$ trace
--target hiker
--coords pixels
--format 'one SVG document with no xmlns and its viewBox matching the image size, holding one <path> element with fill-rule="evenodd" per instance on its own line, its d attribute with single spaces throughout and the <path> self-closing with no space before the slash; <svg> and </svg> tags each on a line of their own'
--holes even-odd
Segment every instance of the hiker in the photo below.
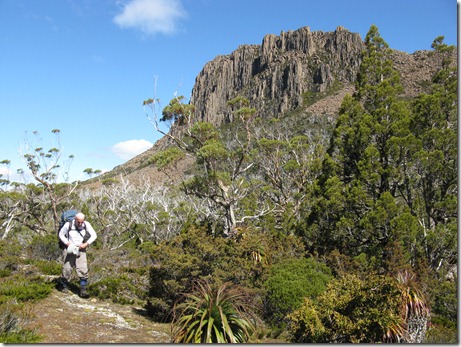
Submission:
<svg viewBox="0 0 461 347">
<path fill-rule="evenodd" d="M 80 281 L 80 296 L 87 299 L 89 295 L 86 288 L 88 281 L 88 270 L 86 252 L 87 248 L 97 237 L 95 230 L 93 228 L 89 222 L 85 221 L 85 215 L 82 213 L 77 213 L 72 221 L 65 223 L 59 232 L 59 239 L 64 243 L 65 247 L 63 251 L 63 263 L 61 282 L 62 288 L 62 292 L 68 292 L 69 281 L 72 273 L 72 268 L 75 268 Z"/>
</svg>

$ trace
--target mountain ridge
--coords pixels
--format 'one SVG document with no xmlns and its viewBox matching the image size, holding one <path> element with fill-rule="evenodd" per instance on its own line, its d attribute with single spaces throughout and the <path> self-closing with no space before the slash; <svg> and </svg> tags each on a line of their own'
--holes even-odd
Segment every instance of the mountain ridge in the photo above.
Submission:
<svg viewBox="0 0 461 347">
<path fill-rule="evenodd" d="M 206 121 L 218 126 L 233 121 L 233 115 L 227 107 L 227 102 L 238 95 L 248 99 L 251 107 L 256 108 L 259 117 L 276 117 L 293 110 L 299 109 L 308 115 L 321 115 L 327 117 L 330 124 L 334 123 L 344 95 L 353 93 L 355 79 L 361 60 L 361 53 L 365 46 L 363 41 L 358 33 L 353 33 L 340 25 L 332 32 L 312 31 L 306 26 L 293 31 L 283 32 L 278 36 L 273 34 L 265 35 L 260 45 L 241 45 L 228 55 L 219 55 L 204 65 L 196 78 L 189 103 L 195 106 L 194 121 Z M 392 50 L 391 59 L 400 75 L 404 91 L 403 97 L 410 98 L 425 91 L 424 87 L 440 65 L 439 58 L 427 50 L 420 50 L 410 53 Z M 163 183 L 166 177 L 147 161 L 152 155 L 167 147 L 170 141 L 165 137 L 161 137 L 151 148 L 121 165 L 87 182 L 94 183 L 105 179 L 122 176 L 129 181 L 136 182 L 151 179 L 154 185 Z M 181 162 L 181 169 L 185 170 L 193 161 L 189 158 Z M 169 131 L 175 131 L 175 123 Z"/>
</svg>

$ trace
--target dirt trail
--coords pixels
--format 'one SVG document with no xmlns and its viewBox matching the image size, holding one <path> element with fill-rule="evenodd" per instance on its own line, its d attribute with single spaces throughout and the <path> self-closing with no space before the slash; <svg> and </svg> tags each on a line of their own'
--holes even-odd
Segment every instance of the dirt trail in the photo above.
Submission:
<svg viewBox="0 0 461 347">
<path fill-rule="evenodd" d="M 143 315 L 143 309 L 127 305 L 121 305 L 106 301 L 102 301 L 95 298 L 83 299 L 73 293 L 62 293 L 54 289 L 51 295 L 35 304 L 33 308 L 33 317 L 28 325 L 44 338 L 41 343 L 164 343 L 170 343 L 169 324 L 161 324 L 153 322 Z"/>
</svg>

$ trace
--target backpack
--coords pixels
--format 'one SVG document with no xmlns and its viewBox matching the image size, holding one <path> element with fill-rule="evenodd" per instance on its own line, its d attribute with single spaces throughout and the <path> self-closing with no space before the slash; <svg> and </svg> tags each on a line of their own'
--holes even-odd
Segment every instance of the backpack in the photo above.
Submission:
<svg viewBox="0 0 461 347">
<path fill-rule="evenodd" d="M 75 219 L 75 215 L 79 212 L 76 210 L 70 210 L 65 211 L 61 214 L 61 218 L 59 223 L 58 234 L 58 239 L 59 247 L 62 249 L 66 248 L 66 245 L 61 241 L 59 237 L 59 233 L 62 228 L 66 223 L 70 223 L 68 228 L 70 229 L 72 221 Z M 84 235 L 83 243 L 84 242 L 86 242 L 90 237 L 90 233 L 86 230 L 86 226 L 84 222 L 85 237 Z"/>
</svg>

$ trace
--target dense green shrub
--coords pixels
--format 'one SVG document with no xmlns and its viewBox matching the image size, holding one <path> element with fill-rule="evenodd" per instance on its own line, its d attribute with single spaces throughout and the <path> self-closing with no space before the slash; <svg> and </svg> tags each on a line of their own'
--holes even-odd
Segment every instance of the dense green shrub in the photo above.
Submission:
<svg viewBox="0 0 461 347">
<path fill-rule="evenodd" d="M 59 249 L 57 234 L 41 236 L 38 235 L 33 238 L 28 248 L 29 250 L 29 257 L 33 259 L 40 259 L 50 261 L 60 259 L 62 252 L 60 248 Z"/>
<path fill-rule="evenodd" d="M 270 271 L 269 276 L 264 285 L 267 291 L 265 309 L 265 317 L 274 324 L 279 325 L 284 319 L 287 314 L 300 307 L 305 297 L 314 299 L 325 290 L 328 282 L 332 278 L 331 271 L 328 267 L 318 262 L 311 258 L 302 258 L 287 259 L 273 266 Z"/>
<path fill-rule="evenodd" d="M 0 305 L 0 343 L 20 344 L 27 343 L 35 343 L 40 341 L 41 337 L 35 333 L 35 331 L 29 329 L 25 329 L 21 326 L 28 320 L 29 310 L 22 304 L 18 304 L 13 299 Z"/>
<path fill-rule="evenodd" d="M 458 312 L 457 289 L 457 285 L 458 281 L 439 280 L 432 285 L 432 309 L 435 314 L 442 316 L 456 324 L 458 319 Z"/>
<path fill-rule="evenodd" d="M 153 265 L 150 271 L 150 284 L 149 295 L 151 302 L 161 307 L 168 306 L 171 310 L 175 302 L 180 299 L 182 293 L 190 292 L 194 279 L 209 278 L 217 285 L 228 282 L 238 285 L 251 294 L 252 304 L 256 312 L 262 311 L 263 284 L 271 265 L 280 261 L 285 258 L 302 256 L 304 252 L 302 243 L 297 237 L 278 234 L 266 233 L 249 229 L 240 229 L 238 235 L 234 238 L 215 237 L 207 234 L 206 228 L 192 227 L 169 241 L 162 242 L 158 245 L 152 245 L 152 257 Z"/>
<path fill-rule="evenodd" d="M 8 344 L 15 344 L 34 343 L 39 342 L 42 338 L 33 331 L 26 329 L 19 329 L 18 331 L 14 331 L 10 332 L 0 333 L 0 342 Z"/>
<path fill-rule="evenodd" d="M 92 248 L 87 254 L 89 269 L 89 284 L 88 288 L 90 295 L 104 299 L 108 299 L 114 302 L 123 304 L 132 303 L 142 303 L 146 298 L 148 290 L 148 274 L 151 263 L 149 255 L 145 254 L 145 248 L 141 251 L 132 247 L 132 245 L 124 245 L 123 247 L 111 250 L 97 250 Z"/>
<path fill-rule="evenodd" d="M 35 343 L 40 341 L 41 337 L 32 330 L 24 328 L 25 323 L 28 319 L 29 311 L 26 306 L 29 302 L 33 302 L 44 298 L 52 292 L 53 283 L 44 281 L 37 273 L 32 276 L 27 276 L 31 269 L 36 269 L 31 265 L 40 265 L 38 266 L 40 272 L 50 274 L 51 271 L 47 264 L 51 263 L 47 261 L 36 261 L 29 258 L 20 257 L 24 249 L 15 240 L 0 240 L 0 342 L 5 343 Z M 20 270 L 28 269 L 25 273 Z"/>
<path fill-rule="evenodd" d="M 11 277 L 0 283 L 0 303 L 4 303 L 13 298 L 19 302 L 33 301 L 45 298 L 50 294 L 54 285 L 49 282 L 45 282 L 38 277 L 34 278 L 27 278 L 17 275 Z"/>
<path fill-rule="evenodd" d="M 172 319 L 171 314 L 171 309 L 170 305 L 166 303 L 163 299 L 157 298 L 148 298 L 144 307 L 148 316 L 153 320 L 157 322 L 169 321 Z"/>
<path fill-rule="evenodd" d="M 11 275 L 18 267 L 21 262 L 22 262 L 20 256 L 21 252 L 21 248 L 19 244 L 14 241 L 0 240 L 0 278 L 7 277 Z"/>
<path fill-rule="evenodd" d="M 138 299 L 140 294 L 138 289 L 132 282 L 131 278 L 125 274 L 120 274 L 118 275 L 114 274 L 99 281 L 94 283 L 90 283 L 88 288 L 92 296 L 96 296 L 101 299 L 109 299 L 115 303 L 126 304 L 132 304 Z"/>
<path fill-rule="evenodd" d="M 330 281 L 325 292 L 314 301 L 306 297 L 301 307 L 288 316 L 291 338 L 291 342 L 300 343 L 370 343 L 383 342 L 386 336 L 402 334 L 401 300 L 402 294 L 395 279 L 387 276 L 370 275 L 366 278 L 362 279 L 354 275 L 345 275 L 341 278 Z"/>
<path fill-rule="evenodd" d="M 62 264 L 58 261 L 54 260 L 50 261 L 44 260 L 35 260 L 30 263 L 33 265 L 35 265 L 40 273 L 45 275 L 58 276 L 61 274 L 62 268 Z"/>
<path fill-rule="evenodd" d="M 150 271 L 150 287 L 149 296 L 159 305 L 166 305 L 171 309 L 176 301 L 179 300 L 182 294 L 191 290 L 194 279 L 210 275 L 211 276 L 213 265 L 221 259 L 224 239 L 214 239 L 208 235 L 202 230 L 191 228 L 186 232 L 181 234 L 169 241 L 163 242 L 153 248 L 152 258 L 154 265 Z"/>
<path fill-rule="evenodd" d="M 437 317 L 431 317 L 431 325 L 427 332 L 426 338 L 424 342 L 428 344 L 458 344 L 458 330 L 456 324 L 446 319 Z"/>
</svg>

